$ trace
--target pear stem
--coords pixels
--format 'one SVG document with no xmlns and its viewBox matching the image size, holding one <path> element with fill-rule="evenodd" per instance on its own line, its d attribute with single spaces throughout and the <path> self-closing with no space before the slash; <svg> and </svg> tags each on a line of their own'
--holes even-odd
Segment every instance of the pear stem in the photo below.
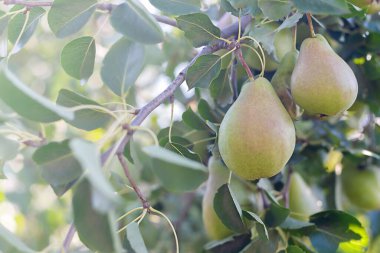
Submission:
<svg viewBox="0 0 380 253">
<path fill-rule="evenodd" d="M 313 25 L 311 13 L 307 13 L 306 16 L 307 14 L 307 18 L 310 32 L 311 36 L 311 37 L 315 38 L 313 37 L 317 37 L 316 36 Z"/>
<path fill-rule="evenodd" d="M 254 80 L 254 76 L 250 68 L 246 62 L 242 54 L 241 48 L 239 43 L 236 43 L 236 48 L 235 53 L 240 62 L 245 70 L 250 80 Z"/>
<path fill-rule="evenodd" d="M 294 49 L 296 49 L 297 39 L 297 23 L 293 28 L 292 30 L 293 34 L 293 45 Z"/>
</svg>

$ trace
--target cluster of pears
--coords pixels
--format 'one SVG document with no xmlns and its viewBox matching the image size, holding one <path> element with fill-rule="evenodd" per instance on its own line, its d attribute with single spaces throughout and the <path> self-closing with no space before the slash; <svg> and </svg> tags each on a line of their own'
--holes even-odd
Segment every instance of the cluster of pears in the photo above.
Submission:
<svg viewBox="0 0 380 253">
<path fill-rule="evenodd" d="M 306 113 L 321 116 L 331 116 L 340 114 L 352 106 L 358 93 L 358 85 L 355 75 L 347 63 L 337 55 L 323 36 L 319 34 L 302 42 L 299 54 L 295 48 L 283 56 L 278 69 L 272 81 L 278 93 L 284 95 L 281 101 L 270 83 L 267 79 L 260 77 L 253 81 L 249 81 L 244 85 L 238 98 L 227 112 L 220 126 L 218 143 L 221 155 L 228 168 L 241 178 L 248 180 L 253 180 L 266 177 L 270 177 L 276 174 L 283 168 L 290 158 L 294 150 L 296 137 L 294 125 L 292 119 L 297 117 L 297 104 L 304 109 Z M 291 95 L 287 90 L 290 85 Z M 289 103 L 284 102 L 287 98 Z"/>
</svg>

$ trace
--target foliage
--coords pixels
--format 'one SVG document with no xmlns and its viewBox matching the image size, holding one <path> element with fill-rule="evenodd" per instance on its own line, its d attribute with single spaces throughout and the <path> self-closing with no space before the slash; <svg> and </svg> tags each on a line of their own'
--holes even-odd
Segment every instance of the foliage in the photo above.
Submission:
<svg viewBox="0 0 380 253">
<path fill-rule="evenodd" d="M 380 14 L 371 14 L 345 0 L 220 0 L 114 1 L 80 0 L 76 1 L 56 0 L 50 2 L 40 1 L 3 0 L 0 5 L 0 55 L 0 252 L 163 252 L 171 252 L 179 247 L 181 252 L 248 253 L 315 253 L 363 253 L 380 238 L 380 212 L 364 210 L 350 203 L 342 190 L 340 173 L 349 161 L 354 161 L 357 168 L 380 167 Z M 359 95 L 354 106 L 342 115 L 323 120 L 305 115 L 294 121 L 297 134 L 296 148 L 287 166 L 276 176 L 249 182 L 232 175 L 231 182 L 220 187 L 215 195 L 213 205 L 223 224 L 235 233 L 220 241 L 209 242 L 203 228 L 201 203 L 208 174 L 206 166 L 210 155 L 218 155 L 217 138 L 221 121 L 247 79 L 260 74 L 271 80 L 280 61 L 276 39 L 277 33 L 296 31 L 295 44 L 297 48 L 309 34 L 306 13 L 313 14 L 314 29 L 325 37 L 337 53 L 351 66 L 359 82 Z M 310 216 L 296 213 L 288 208 L 288 184 L 292 171 L 297 171 L 311 187 L 323 210 Z"/>
</svg>

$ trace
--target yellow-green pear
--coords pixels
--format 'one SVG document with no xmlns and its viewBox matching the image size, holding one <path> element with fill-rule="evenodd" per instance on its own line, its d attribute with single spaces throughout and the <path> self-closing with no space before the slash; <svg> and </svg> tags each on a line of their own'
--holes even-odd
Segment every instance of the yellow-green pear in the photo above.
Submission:
<svg viewBox="0 0 380 253">
<path fill-rule="evenodd" d="M 344 163 L 344 167 L 341 175 L 343 192 L 351 203 L 360 208 L 367 210 L 380 210 L 380 168 L 370 166 L 367 168 L 359 168 L 355 165 Z"/>
<path fill-rule="evenodd" d="M 290 84 L 291 76 L 297 60 L 299 53 L 297 50 L 293 49 L 285 55 L 282 59 L 276 72 L 272 78 L 271 82 L 276 92 L 282 103 L 288 112 L 292 119 L 298 119 L 302 115 L 302 111 L 300 107 L 296 104 L 291 94 L 290 89 Z"/>
<path fill-rule="evenodd" d="M 249 81 L 244 85 L 238 98 L 227 112 L 220 126 L 218 138 L 219 151 L 228 168 L 234 173 L 240 177 L 247 180 L 254 180 L 259 178 L 270 177 L 278 173 L 285 165 L 292 155 L 295 145 L 295 129 L 292 121 L 289 115 L 279 99 L 271 84 L 267 79 L 261 77 L 253 81 Z"/>
<path fill-rule="evenodd" d="M 229 171 L 222 162 L 221 159 L 211 157 L 208 164 L 209 172 L 209 177 L 207 182 L 206 189 L 203 199 L 202 204 L 202 209 L 203 221 L 206 233 L 210 239 L 215 240 L 219 240 L 224 238 L 234 233 L 226 227 L 222 222 L 216 213 L 214 209 L 214 197 L 217 191 L 222 185 L 227 183 L 229 178 Z"/>
<path fill-rule="evenodd" d="M 310 188 L 306 183 L 299 173 L 293 172 L 291 175 L 289 185 L 289 207 L 291 211 L 297 214 L 301 214 L 307 216 L 309 216 L 322 210 L 318 205 L 318 201 L 312 192 Z"/>
<path fill-rule="evenodd" d="M 302 107 L 307 113 L 324 116 L 331 116 L 339 114 L 351 107 L 357 97 L 358 89 L 358 84 L 355 75 L 349 66 L 341 57 L 337 55 L 323 36 L 318 34 L 315 37 L 306 39 L 302 42 L 299 56 L 291 78 L 291 91 L 296 103 Z"/>
</svg>

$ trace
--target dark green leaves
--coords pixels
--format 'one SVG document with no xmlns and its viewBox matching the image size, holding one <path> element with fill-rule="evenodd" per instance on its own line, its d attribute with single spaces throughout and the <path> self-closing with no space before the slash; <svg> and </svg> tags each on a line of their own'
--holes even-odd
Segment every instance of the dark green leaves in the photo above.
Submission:
<svg viewBox="0 0 380 253">
<path fill-rule="evenodd" d="M 93 74 L 96 50 L 95 42 L 94 37 L 86 36 L 75 39 L 66 45 L 63 50 L 61 54 L 61 64 L 66 73 L 75 78 L 79 80 L 87 80 Z"/>
<path fill-rule="evenodd" d="M 143 149 L 146 154 L 152 159 L 152 169 L 160 180 L 163 186 L 169 190 L 175 192 L 181 192 L 195 190 L 202 183 L 207 179 L 207 170 L 203 164 L 194 161 L 189 159 L 163 148 L 156 146 L 150 146 Z"/>
<path fill-rule="evenodd" d="M 218 75 L 220 71 L 221 67 L 221 57 L 216 55 L 203 55 L 198 58 L 189 68 L 186 75 L 186 81 L 189 89 L 195 88 L 193 87 L 207 88 L 210 84 Z"/>
<path fill-rule="evenodd" d="M 136 0 L 126 0 L 126 2 L 122 4 L 117 6 L 112 12 L 111 21 L 113 27 L 119 32 L 130 39 L 141 43 L 152 44 L 161 42 L 163 38 L 163 34 L 161 28 L 149 12 Z"/>
<path fill-rule="evenodd" d="M 309 235 L 312 243 L 318 252 L 331 253 L 335 253 L 340 246 L 348 248 L 352 250 L 357 249 L 349 252 L 364 252 L 366 245 L 364 240 L 360 240 L 364 237 L 367 237 L 365 230 L 356 218 L 344 212 L 335 210 L 317 213 L 311 216 L 309 220 L 317 226 L 316 230 Z"/>
<path fill-rule="evenodd" d="M 101 70 L 101 76 L 104 83 L 116 94 L 121 95 L 128 91 L 128 88 L 133 85 L 142 70 L 144 65 L 144 61 L 145 51 L 143 45 L 131 41 L 125 38 L 122 38 L 114 44 L 109 51 L 105 57 L 103 62 L 103 66 Z"/>
<path fill-rule="evenodd" d="M 214 209 L 220 219 L 226 227 L 235 232 L 240 233 L 245 232 L 246 230 L 245 226 L 241 218 L 242 214 L 242 210 L 241 210 L 240 206 L 235 198 L 232 194 L 228 184 L 225 184 L 220 187 L 215 195 L 214 200 Z"/>
<path fill-rule="evenodd" d="M 258 0 L 258 4 L 264 15 L 273 20 L 278 20 L 290 14 L 292 6 L 292 3 L 288 0 Z"/>
<path fill-rule="evenodd" d="M 59 120 L 61 117 L 69 120 L 73 120 L 74 114 L 64 107 L 56 105 L 49 100 L 41 96 L 20 81 L 13 73 L 6 69 L 2 69 L 0 73 L 0 98 L 10 107 L 16 112 L 20 115 L 26 118 L 34 121 L 47 123 Z"/>
<path fill-rule="evenodd" d="M 270 227 L 275 227 L 279 225 L 284 222 L 289 215 L 290 214 L 290 210 L 278 204 L 278 202 L 274 199 L 272 195 L 270 195 L 266 190 L 265 192 L 269 199 L 271 203 L 269 210 L 266 212 L 264 220 L 266 225 Z"/>
<path fill-rule="evenodd" d="M 297 9 L 304 13 L 309 12 L 313 14 L 326 14 L 337 15 L 350 13 L 347 4 L 345 0 L 292 0 Z"/>
<path fill-rule="evenodd" d="M 75 33 L 81 29 L 88 21 L 96 8 L 97 2 L 96 0 L 66 1 L 68 0 L 55 0 L 48 14 L 48 22 L 51 29 L 56 36 L 62 38 L 70 35 Z"/>
<path fill-rule="evenodd" d="M 207 125 L 198 115 L 194 113 L 190 107 L 182 114 L 182 118 L 185 123 L 189 126 L 194 129 L 201 130 L 205 130 L 207 131 L 211 129 L 207 126 Z"/>
<path fill-rule="evenodd" d="M 200 1 L 198 0 L 149 0 L 152 5 L 164 12 L 176 15 L 180 15 L 198 12 L 200 8 Z"/>
<path fill-rule="evenodd" d="M 105 113 L 95 109 L 83 109 L 75 111 L 75 120 L 67 120 L 68 123 L 78 128 L 83 129 L 89 131 L 99 128 L 105 125 L 111 118 L 111 116 Z M 57 103 L 63 106 L 70 107 L 80 106 L 85 105 L 93 105 L 100 106 L 98 103 L 72 91 L 63 89 L 59 93 L 58 100 L 57 98 Z"/>
<path fill-rule="evenodd" d="M 212 41 L 216 39 L 220 38 L 220 29 L 212 24 L 211 20 L 209 18 L 206 14 L 198 13 L 183 15 L 176 18 L 179 28 L 185 32 L 185 36 L 191 41 L 194 47 L 198 47 L 206 45 Z"/>
</svg>

